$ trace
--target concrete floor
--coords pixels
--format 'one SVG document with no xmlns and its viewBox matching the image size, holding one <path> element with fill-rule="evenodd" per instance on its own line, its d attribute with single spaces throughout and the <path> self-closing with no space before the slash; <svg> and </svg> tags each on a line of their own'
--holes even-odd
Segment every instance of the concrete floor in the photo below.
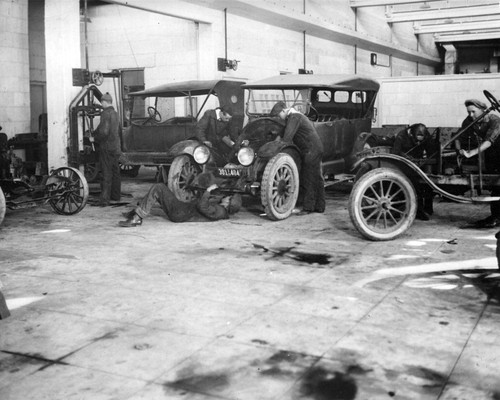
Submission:
<svg viewBox="0 0 500 400">
<path fill-rule="evenodd" d="M 347 210 L 348 188 L 328 188 L 326 214 L 290 218 L 276 223 L 259 216 L 258 204 L 247 201 L 245 209 L 228 221 L 176 224 L 166 221 L 158 208 L 139 228 L 121 228 L 116 225 L 127 207 L 101 208 L 88 206 L 77 216 L 57 216 L 48 206 L 8 212 L 0 229 L 0 282 L 12 315 L 0 322 L 0 400 L 215 399 L 248 400 L 449 399 L 500 399 L 499 285 L 500 275 L 496 267 L 494 230 L 462 229 L 465 223 L 488 215 L 488 206 L 436 202 L 434 218 L 428 222 L 417 221 L 406 235 L 391 242 L 370 242 L 362 239 L 350 222 Z M 154 181 L 154 170 L 142 168 L 139 178 L 124 180 L 123 191 L 132 194 L 131 204 L 141 197 Z"/>
</svg>

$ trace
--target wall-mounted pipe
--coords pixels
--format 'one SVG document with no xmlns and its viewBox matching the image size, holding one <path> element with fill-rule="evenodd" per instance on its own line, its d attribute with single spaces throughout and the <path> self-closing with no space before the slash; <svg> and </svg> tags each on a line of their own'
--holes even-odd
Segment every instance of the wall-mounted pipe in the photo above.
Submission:
<svg viewBox="0 0 500 400">
<path fill-rule="evenodd" d="M 224 11 L 224 30 L 225 48 L 225 58 L 227 61 L 228 57 L 228 53 L 227 34 L 227 8 L 225 8 Z"/>
</svg>

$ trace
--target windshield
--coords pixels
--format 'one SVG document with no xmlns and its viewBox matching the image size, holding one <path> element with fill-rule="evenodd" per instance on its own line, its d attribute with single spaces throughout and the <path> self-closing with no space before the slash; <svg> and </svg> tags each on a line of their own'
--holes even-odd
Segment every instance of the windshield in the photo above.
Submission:
<svg viewBox="0 0 500 400">
<path fill-rule="evenodd" d="M 126 119 L 130 121 L 140 122 L 149 118 L 152 111 L 156 110 L 157 114 L 156 122 L 161 122 L 176 117 L 191 117 L 196 118 L 205 110 L 218 107 L 219 103 L 217 96 L 198 95 L 200 96 L 166 97 L 150 97 L 144 98 L 137 96 L 129 99 L 125 106 L 126 110 Z"/>
<path fill-rule="evenodd" d="M 284 101 L 287 108 L 292 106 L 298 111 L 304 114 L 307 114 L 309 110 L 309 105 L 310 89 L 251 89 L 249 92 L 246 110 L 248 115 L 255 116 L 269 115 L 273 106 L 279 101 Z"/>
</svg>

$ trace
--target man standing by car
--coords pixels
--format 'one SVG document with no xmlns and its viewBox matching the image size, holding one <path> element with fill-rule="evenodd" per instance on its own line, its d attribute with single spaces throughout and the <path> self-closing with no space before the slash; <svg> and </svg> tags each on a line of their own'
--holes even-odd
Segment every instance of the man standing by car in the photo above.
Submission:
<svg viewBox="0 0 500 400">
<path fill-rule="evenodd" d="M 492 174 L 500 174 L 500 117 L 494 114 L 489 113 L 470 127 L 476 133 L 478 138 L 482 138 L 478 147 L 468 151 L 463 149 L 459 150 L 460 154 L 467 158 L 477 156 L 480 150 L 485 156 L 485 168 L 487 173 Z M 491 228 L 500 226 L 500 201 L 490 202 L 491 215 L 484 219 L 476 222 L 477 227 L 482 228 Z M 486 104 L 474 99 L 465 100 L 465 105 L 467 109 L 468 116 L 464 122 L 464 127 L 466 122 L 470 123 L 482 115 L 487 108 Z M 492 197 L 500 196 L 500 188 L 494 186 L 490 193 Z"/>
<path fill-rule="evenodd" d="M 211 148 L 213 146 L 224 154 L 227 158 L 231 158 L 231 152 L 234 146 L 236 138 L 231 135 L 233 135 L 231 122 L 232 116 L 232 109 L 229 107 L 222 106 L 212 110 L 207 110 L 197 124 L 196 133 L 197 138 Z"/>
<path fill-rule="evenodd" d="M 101 207 L 109 206 L 111 200 L 116 201 L 120 201 L 121 193 L 121 184 L 119 158 L 121 153 L 119 131 L 120 129 L 118 113 L 113 109 L 111 96 L 108 92 L 101 97 L 101 103 L 104 109 L 100 117 L 100 123 L 93 134 L 93 138 L 98 146 L 99 161 L 102 174 L 101 188 L 101 192 L 98 205 Z"/>
<path fill-rule="evenodd" d="M 296 215 L 305 215 L 314 212 L 323 213 L 325 209 L 325 192 L 321 164 L 323 152 L 323 145 L 318 134 L 311 121 L 304 115 L 293 108 L 294 107 L 287 108 L 285 103 L 281 101 L 275 104 L 272 109 L 270 115 L 286 121 L 286 125 L 283 137 L 284 142 L 294 143 L 299 148 L 302 157 L 301 182 L 304 190 L 303 209 Z"/>
</svg>

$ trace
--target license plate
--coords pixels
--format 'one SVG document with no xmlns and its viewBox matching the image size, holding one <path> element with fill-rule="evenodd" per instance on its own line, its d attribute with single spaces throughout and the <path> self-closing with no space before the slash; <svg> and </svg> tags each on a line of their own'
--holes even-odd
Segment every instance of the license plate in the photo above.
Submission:
<svg viewBox="0 0 500 400">
<path fill-rule="evenodd" d="M 239 169 L 233 169 L 223 168 L 219 168 L 218 170 L 219 176 L 234 177 L 240 177 L 241 175 L 241 170 Z"/>
</svg>

